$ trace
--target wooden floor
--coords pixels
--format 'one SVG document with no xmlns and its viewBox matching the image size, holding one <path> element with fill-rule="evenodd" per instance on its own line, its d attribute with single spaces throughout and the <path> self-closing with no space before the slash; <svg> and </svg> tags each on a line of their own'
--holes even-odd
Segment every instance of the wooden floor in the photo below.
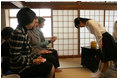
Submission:
<svg viewBox="0 0 118 79">
<path fill-rule="evenodd" d="M 81 62 L 81 58 L 61 58 L 59 59 L 60 63 L 60 68 L 69 68 L 82 67 Z"/>
<path fill-rule="evenodd" d="M 91 75 L 89 74 L 93 73 L 89 70 L 90 69 L 84 68 L 81 66 L 81 58 L 60 58 L 62 59 L 58 59 L 60 60 L 60 66 L 61 64 L 60 68 L 62 69 L 62 72 L 56 72 L 55 75 L 56 78 L 91 78 Z M 109 68 L 102 78 L 117 78 L 117 71 L 115 71 Z"/>
<path fill-rule="evenodd" d="M 91 78 L 90 75 L 91 71 L 90 70 L 86 68 L 82 68 L 81 63 L 81 58 L 61 58 L 59 59 L 60 63 L 60 67 L 62 70 L 62 72 L 58 72 L 55 74 L 56 78 Z"/>
<path fill-rule="evenodd" d="M 86 68 L 65 68 L 67 69 L 62 69 L 62 72 L 57 72 L 55 75 L 56 78 L 91 78 L 90 73 L 92 72 Z"/>
</svg>

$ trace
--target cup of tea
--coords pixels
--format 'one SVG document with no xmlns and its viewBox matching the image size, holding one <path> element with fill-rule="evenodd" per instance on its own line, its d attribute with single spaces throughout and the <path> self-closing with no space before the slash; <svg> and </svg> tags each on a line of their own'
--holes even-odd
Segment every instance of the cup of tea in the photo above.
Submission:
<svg viewBox="0 0 118 79">
<path fill-rule="evenodd" d="M 96 49 L 97 48 L 97 44 L 96 41 L 91 41 L 91 47 L 92 49 Z"/>
</svg>

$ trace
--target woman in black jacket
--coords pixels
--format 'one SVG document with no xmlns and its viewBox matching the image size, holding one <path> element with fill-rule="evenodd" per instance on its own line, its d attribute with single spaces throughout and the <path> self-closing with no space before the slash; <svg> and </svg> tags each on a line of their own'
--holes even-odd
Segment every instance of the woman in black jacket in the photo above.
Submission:
<svg viewBox="0 0 118 79">
<path fill-rule="evenodd" d="M 29 42 L 30 40 L 27 34 L 27 31 L 33 28 L 33 27 L 35 23 L 35 19 L 36 15 L 30 8 L 26 7 L 22 8 L 21 8 L 17 14 L 18 25 L 14 32 L 12 33 L 10 41 L 10 67 L 11 71 L 16 73 L 20 75 L 22 77 L 29 78 L 34 77 L 32 78 L 37 77 L 53 77 L 54 73 L 55 70 L 53 65 L 45 60 L 44 58 L 39 55 L 32 53 L 31 46 Z"/>
</svg>

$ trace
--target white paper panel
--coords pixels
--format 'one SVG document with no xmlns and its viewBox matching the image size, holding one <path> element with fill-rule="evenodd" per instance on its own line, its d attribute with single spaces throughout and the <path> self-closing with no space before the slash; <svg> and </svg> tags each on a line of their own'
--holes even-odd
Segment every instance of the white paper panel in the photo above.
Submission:
<svg viewBox="0 0 118 79">
<path fill-rule="evenodd" d="M 59 40 L 59 44 L 63 44 L 63 40 Z"/>
<path fill-rule="evenodd" d="M 71 49 L 73 49 L 73 45 L 69 45 L 69 49 L 73 50 Z"/>
<path fill-rule="evenodd" d="M 68 21 L 68 16 L 63 16 L 63 18 L 64 20 L 62 21 Z"/>
<path fill-rule="evenodd" d="M 69 39 L 69 44 L 73 44 L 73 42 L 74 44 L 73 39 Z"/>
<path fill-rule="evenodd" d="M 74 28 L 74 32 L 78 34 L 78 29 Z M 74 26 L 73 25 L 73 27 L 74 27 Z"/>
<path fill-rule="evenodd" d="M 69 21 L 73 21 L 73 16 L 69 16 L 68 19 Z"/>
<path fill-rule="evenodd" d="M 57 10 L 53 10 L 53 16 L 56 15 L 57 15 Z"/>
<path fill-rule="evenodd" d="M 57 21 L 57 16 L 53 16 L 53 21 Z"/>
<path fill-rule="evenodd" d="M 75 45 L 78 44 L 78 40 L 76 39 L 74 39 L 74 43 Z"/>
<path fill-rule="evenodd" d="M 74 55 L 78 55 L 78 50 L 74 50 Z"/>
<path fill-rule="evenodd" d="M 59 34 L 59 37 L 57 38 L 63 38 L 63 34 Z"/>
<path fill-rule="evenodd" d="M 69 10 L 68 15 L 73 15 L 73 10 Z"/>
<path fill-rule="evenodd" d="M 63 16 L 58 16 L 58 21 L 62 21 L 63 20 Z"/>
<path fill-rule="evenodd" d="M 66 11 L 65 9 L 63 12 L 63 15 L 67 15 L 68 13 L 67 9 Z"/>
<path fill-rule="evenodd" d="M 58 45 L 54 45 L 54 49 L 57 49 L 58 51 Z"/>
<path fill-rule="evenodd" d="M 63 10 L 62 12 L 62 10 L 58 10 L 58 15 L 62 15 Z"/>
<path fill-rule="evenodd" d="M 63 32 L 63 28 L 60 28 L 58 29 L 61 34 Z M 61 36 L 63 36 L 62 34 Z"/>
<path fill-rule="evenodd" d="M 64 50 L 64 55 L 68 55 L 70 53 L 66 50 Z"/>
<path fill-rule="evenodd" d="M 58 22 L 58 27 L 62 27 L 61 28 L 63 27 L 63 22 Z"/>
<path fill-rule="evenodd" d="M 73 55 L 74 51 L 72 50 L 70 50 L 69 53 L 69 55 Z"/>
<path fill-rule="evenodd" d="M 53 27 L 57 27 L 58 25 L 58 23 L 57 22 L 53 22 Z"/>
<path fill-rule="evenodd" d="M 59 49 L 62 50 L 63 50 L 63 45 L 59 45 Z"/>
<path fill-rule="evenodd" d="M 69 32 L 72 33 L 74 29 L 73 28 L 69 28 Z"/>
<path fill-rule="evenodd" d="M 68 34 L 64 34 L 64 38 L 69 38 L 69 35 Z"/>
<path fill-rule="evenodd" d="M 78 50 L 76 49 L 78 49 L 78 45 L 74 45 L 74 49 Z"/>
<path fill-rule="evenodd" d="M 68 33 L 69 29 L 68 31 L 68 28 L 64 28 L 64 33 Z"/>
<path fill-rule="evenodd" d="M 64 45 L 68 44 L 69 41 L 66 39 L 64 39 Z"/>
<path fill-rule="evenodd" d="M 74 19 L 78 16 L 78 11 L 76 10 L 53 10 L 53 23 L 54 21 L 53 26 L 53 34 L 55 35 L 54 33 L 58 34 L 55 36 L 58 36 L 58 42 L 54 43 L 54 47 L 56 45 L 58 45 L 58 50 L 56 51 L 59 51 L 59 54 L 60 56 L 65 55 L 74 55 L 74 50 L 75 48 L 77 52 L 78 50 L 78 31 L 74 26 L 74 22 L 73 24 Z M 74 49 L 74 45 L 76 46 Z M 62 50 L 63 52 L 62 54 L 61 52 Z M 78 55 L 78 53 L 75 54 Z"/>
<path fill-rule="evenodd" d="M 60 56 L 63 56 L 63 51 L 58 51 L 58 55 Z"/>
<path fill-rule="evenodd" d="M 64 45 L 64 49 L 68 50 L 68 45 Z"/>
</svg>

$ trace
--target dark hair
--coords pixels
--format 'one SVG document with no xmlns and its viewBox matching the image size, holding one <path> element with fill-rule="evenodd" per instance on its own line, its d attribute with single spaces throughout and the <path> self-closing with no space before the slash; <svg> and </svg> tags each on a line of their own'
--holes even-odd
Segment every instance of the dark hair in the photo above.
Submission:
<svg viewBox="0 0 118 79">
<path fill-rule="evenodd" d="M 89 20 L 91 19 L 85 18 L 78 18 L 80 17 L 74 19 L 74 21 L 75 27 L 78 28 L 78 24 L 80 24 L 80 21 L 84 23 L 85 23 Z"/>
<path fill-rule="evenodd" d="M 20 27 L 21 26 L 25 26 L 31 23 L 32 23 L 36 16 L 37 15 L 33 12 L 35 11 L 33 11 L 29 8 L 27 7 L 23 7 L 25 8 L 21 8 L 17 14 L 17 19 Z"/>
<path fill-rule="evenodd" d="M 1 34 L 2 38 L 6 40 L 10 38 L 12 31 L 13 33 L 13 28 L 9 27 L 5 27 L 2 31 Z"/>
<path fill-rule="evenodd" d="M 114 22 L 117 23 L 117 21 Z"/>
<path fill-rule="evenodd" d="M 39 24 L 45 21 L 46 20 L 42 17 L 38 17 L 38 24 Z"/>
</svg>

